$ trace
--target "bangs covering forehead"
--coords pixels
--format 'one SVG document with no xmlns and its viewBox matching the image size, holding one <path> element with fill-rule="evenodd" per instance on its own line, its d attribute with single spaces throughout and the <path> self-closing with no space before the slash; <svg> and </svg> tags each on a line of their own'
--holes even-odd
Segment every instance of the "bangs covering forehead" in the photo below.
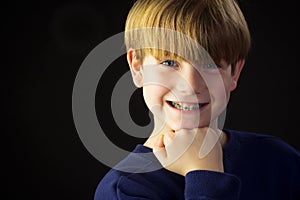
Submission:
<svg viewBox="0 0 300 200">
<path fill-rule="evenodd" d="M 246 58 L 250 47 L 250 36 L 246 21 L 236 2 L 232 0 L 137 0 L 128 15 L 125 28 L 125 42 L 127 49 L 135 49 L 138 56 L 142 59 L 149 53 L 158 58 L 168 57 L 175 58 L 179 57 L 192 62 L 200 62 L 210 56 L 214 62 L 218 63 L 223 59 L 228 63 L 234 63 L 239 59 Z M 205 52 L 208 52 L 209 56 Z"/>
<path fill-rule="evenodd" d="M 159 60 L 167 59 L 184 60 L 193 64 L 198 65 L 210 63 L 214 62 L 206 51 L 198 42 L 187 35 L 170 29 L 158 28 L 141 28 L 127 31 L 127 35 L 131 35 L 133 37 L 142 42 L 133 42 L 130 46 L 130 48 L 135 49 L 137 58 L 143 60 L 145 56 L 150 54 Z"/>
</svg>

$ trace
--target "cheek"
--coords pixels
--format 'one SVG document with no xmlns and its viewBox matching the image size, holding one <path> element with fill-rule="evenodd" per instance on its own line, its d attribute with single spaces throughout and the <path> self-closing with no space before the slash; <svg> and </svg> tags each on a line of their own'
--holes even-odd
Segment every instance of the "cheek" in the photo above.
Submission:
<svg viewBox="0 0 300 200">
<path fill-rule="evenodd" d="M 156 85 L 148 85 L 143 87 L 143 93 L 144 99 L 146 104 L 149 109 L 149 110 L 153 110 L 153 107 L 161 106 L 163 105 L 164 97 L 169 91 L 169 90 L 164 87 Z"/>
<path fill-rule="evenodd" d="M 211 79 L 209 79 L 208 89 L 211 97 L 212 97 L 212 100 L 218 102 L 218 104 L 227 104 L 227 103 L 229 99 L 231 83 L 231 77 L 229 73 L 230 72 L 221 71 L 219 76 L 214 77 Z"/>
<path fill-rule="evenodd" d="M 226 104 L 229 100 L 231 87 L 231 79 L 225 79 L 224 81 L 223 90 L 225 90 L 226 98 Z"/>
<path fill-rule="evenodd" d="M 225 84 L 219 85 L 216 87 L 215 88 L 211 93 L 212 96 L 221 104 L 227 103 L 229 99 L 230 91 L 230 83 L 226 82 L 223 83 Z"/>
<path fill-rule="evenodd" d="M 223 76 L 223 81 L 221 81 L 215 82 L 214 86 L 209 90 L 209 92 L 211 99 L 212 103 L 211 114 L 213 119 L 220 115 L 223 111 L 226 107 L 229 100 L 230 94 L 230 83 L 231 85 L 230 79 L 224 78 Z"/>
</svg>

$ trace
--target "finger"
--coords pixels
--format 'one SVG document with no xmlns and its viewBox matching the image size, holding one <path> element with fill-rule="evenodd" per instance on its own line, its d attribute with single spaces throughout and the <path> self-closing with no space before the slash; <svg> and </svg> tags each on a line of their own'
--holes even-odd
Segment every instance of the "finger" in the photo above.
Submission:
<svg viewBox="0 0 300 200">
<path fill-rule="evenodd" d="M 161 134 L 158 138 L 158 139 L 155 143 L 154 145 L 159 148 L 164 148 L 165 144 L 164 146 L 164 136 L 165 138 L 164 134 Z"/>
<path fill-rule="evenodd" d="M 208 130 L 207 134 L 206 134 L 200 149 L 199 154 L 199 158 L 201 159 L 207 156 L 213 149 L 219 140 L 220 136 L 220 132 L 218 130 L 208 129 Z"/>
<path fill-rule="evenodd" d="M 165 132 L 164 135 L 164 140 L 163 141 L 165 146 L 167 146 L 171 144 L 173 139 L 175 136 L 175 135 L 174 131 L 167 131 L 169 132 Z"/>
<path fill-rule="evenodd" d="M 171 164 L 180 158 L 188 149 L 192 143 L 195 136 L 195 134 L 193 131 L 185 129 L 180 129 L 182 130 L 177 131 L 174 133 L 174 137 L 171 142 L 167 145 L 165 147 L 168 157 L 168 164 Z"/>
<path fill-rule="evenodd" d="M 174 141 L 178 142 L 182 146 L 187 147 L 185 146 L 190 146 L 192 142 L 193 142 L 195 138 L 197 133 L 197 129 L 187 130 L 189 129 L 182 129 L 178 131 L 176 131 Z"/>
<path fill-rule="evenodd" d="M 163 139 L 164 141 L 164 135 L 162 135 L 164 134 L 160 135 L 158 139 L 154 145 L 153 148 L 153 152 L 157 159 L 162 163 L 162 161 L 166 159 L 167 155 L 164 144 Z"/>
</svg>

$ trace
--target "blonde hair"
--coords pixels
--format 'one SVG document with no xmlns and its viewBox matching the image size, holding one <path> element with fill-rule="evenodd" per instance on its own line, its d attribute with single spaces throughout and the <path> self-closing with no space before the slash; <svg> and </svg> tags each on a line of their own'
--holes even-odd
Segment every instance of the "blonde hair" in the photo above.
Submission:
<svg viewBox="0 0 300 200">
<path fill-rule="evenodd" d="M 190 58 L 196 59 L 200 59 L 198 55 L 199 51 L 195 53 L 195 49 L 191 43 L 184 36 L 188 37 L 200 44 L 207 52 L 214 62 L 218 63 L 223 59 L 229 64 L 233 64 L 240 59 L 246 58 L 250 48 L 250 35 L 246 21 L 236 1 L 234 0 L 136 0 L 127 17 L 125 28 L 125 43 L 127 50 L 132 49 L 136 50 L 136 54 L 139 59 L 143 60 L 145 56 L 149 53 L 157 58 L 162 58 L 166 56 L 171 57 L 177 57 L 179 56 L 185 58 L 184 56 L 189 55 Z M 166 31 L 161 30 L 172 30 L 170 34 L 166 34 Z M 152 28 L 160 28 L 153 31 Z M 198 46 L 196 50 L 200 50 Z M 183 34 L 176 34 L 174 32 Z"/>
</svg>

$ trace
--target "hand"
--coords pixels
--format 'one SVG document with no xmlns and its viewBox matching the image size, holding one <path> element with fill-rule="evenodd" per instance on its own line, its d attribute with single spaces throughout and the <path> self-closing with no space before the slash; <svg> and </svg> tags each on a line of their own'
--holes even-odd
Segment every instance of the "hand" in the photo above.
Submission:
<svg viewBox="0 0 300 200">
<path fill-rule="evenodd" d="M 166 132 L 160 136 L 153 149 L 154 154 L 163 166 L 167 169 L 178 174 L 185 176 L 189 172 L 195 170 L 208 170 L 215 171 L 224 172 L 223 163 L 222 151 L 222 147 L 219 138 L 221 131 L 216 131 L 210 128 L 196 128 L 191 130 L 183 129 L 176 131 L 171 131 Z"/>
</svg>

